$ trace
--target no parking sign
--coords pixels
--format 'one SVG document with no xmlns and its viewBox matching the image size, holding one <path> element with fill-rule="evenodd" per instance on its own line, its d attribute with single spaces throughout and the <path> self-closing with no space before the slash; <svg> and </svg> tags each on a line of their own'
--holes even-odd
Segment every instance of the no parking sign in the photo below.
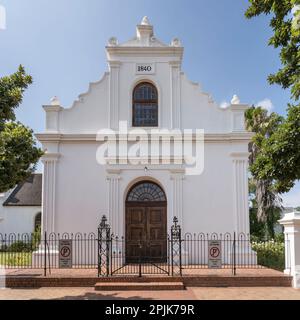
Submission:
<svg viewBox="0 0 300 320">
<path fill-rule="evenodd" d="M 217 268 L 222 268 L 222 262 L 221 241 L 217 240 L 210 240 L 208 243 L 208 267 L 210 268 L 219 269 Z"/>
<path fill-rule="evenodd" d="M 59 243 L 59 268 L 72 268 L 72 240 L 60 240 Z"/>
</svg>

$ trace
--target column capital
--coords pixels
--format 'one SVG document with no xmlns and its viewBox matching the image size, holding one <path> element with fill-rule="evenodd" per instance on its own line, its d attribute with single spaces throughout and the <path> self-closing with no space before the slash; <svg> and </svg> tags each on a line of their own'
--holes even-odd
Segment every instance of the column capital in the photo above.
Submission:
<svg viewBox="0 0 300 320">
<path fill-rule="evenodd" d="M 106 169 L 107 176 L 106 174 L 107 181 L 108 180 L 119 180 L 121 179 L 120 175 L 122 171 L 119 169 Z"/>
<path fill-rule="evenodd" d="M 122 63 L 121 61 L 117 61 L 111 60 L 112 61 L 108 61 L 109 67 L 112 68 L 118 68 L 120 67 Z"/>
<path fill-rule="evenodd" d="M 248 152 L 234 152 L 230 153 L 230 155 L 233 159 L 234 160 L 248 160 L 250 153 Z"/>
<path fill-rule="evenodd" d="M 115 174 L 108 174 L 106 177 L 107 180 L 121 180 L 121 177 L 119 175 Z"/>
<path fill-rule="evenodd" d="M 42 163 L 45 163 L 43 164 L 50 162 L 57 162 L 60 157 L 60 154 L 58 153 L 47 153 L 43 155 L 41 159 Z"/>
<path fill-rule="evenodd" d="M 184 180 L 185 178 L 185 169 L 171 169 L 170 172 L 170 179 L 173 180 Z"/>
<path fill-rule="evenodd" d="M 180 68 L 181 66 L 181 61 L 175 61 L 177 60 L 173 61 L 169 61 L 169 65 L 174 68 Z"/>
</svg>

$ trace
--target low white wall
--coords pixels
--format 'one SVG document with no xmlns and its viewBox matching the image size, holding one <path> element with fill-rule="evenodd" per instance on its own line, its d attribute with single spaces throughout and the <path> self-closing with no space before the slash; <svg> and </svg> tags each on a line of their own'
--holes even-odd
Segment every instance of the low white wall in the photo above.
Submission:
<svg viewBox="0 0 300 320">
<path fill-rule="evenodd" d="M 0 221 L 0 233 L 3 234 L 15 233 L 17 234 L 28 233 L 32 233 L 34 230 L 35 218 L 38 213 L 41 212 L 41 207 L 36 206 L 20 207 L 2 207 L 0 218 L 2 218 Z"/>
</svg>

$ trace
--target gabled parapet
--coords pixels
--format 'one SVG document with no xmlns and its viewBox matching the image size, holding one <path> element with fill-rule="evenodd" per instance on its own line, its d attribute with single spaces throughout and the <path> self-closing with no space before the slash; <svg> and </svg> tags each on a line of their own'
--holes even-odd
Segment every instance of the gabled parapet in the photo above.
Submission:
<svg viewBox="0 0 300 320">
<path fill-rule="evenodd" d="M 167 56 L 172 57 L 172 60 L 176 60 L 180 61 L 182 60 L 184 48 L 183 48 L 179 39 L 175 38 L 171 41 L 170 45 L 164 43 L 155 37 L 153 27 L 150 23 L 148 17 L 144 17 L 141 23 L 137 25 L 136 30 L 136 36 L 132 39 L 123 43 L 119 44 L 117 38 L 113 37 L 109 39 L 108 45 L 106 47 L 107 57 L 108 61 L 118 60 L 122 56 L 130 56 L 135 57 L 139 56 L 152 57 Z"/>
</svg>

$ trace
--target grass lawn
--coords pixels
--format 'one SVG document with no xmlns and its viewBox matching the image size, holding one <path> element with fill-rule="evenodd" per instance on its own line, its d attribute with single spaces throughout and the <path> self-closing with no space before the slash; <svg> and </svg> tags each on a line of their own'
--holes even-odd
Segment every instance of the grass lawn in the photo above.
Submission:
<svg viewBox="0 0 300 320">
<path fill-rule="evenodd" d="M 32 253 L 30 252 L 0 252 L 0 265 L 4 266 L 19 267 L 31 266 L 32 257 Z"/>
</svg>

